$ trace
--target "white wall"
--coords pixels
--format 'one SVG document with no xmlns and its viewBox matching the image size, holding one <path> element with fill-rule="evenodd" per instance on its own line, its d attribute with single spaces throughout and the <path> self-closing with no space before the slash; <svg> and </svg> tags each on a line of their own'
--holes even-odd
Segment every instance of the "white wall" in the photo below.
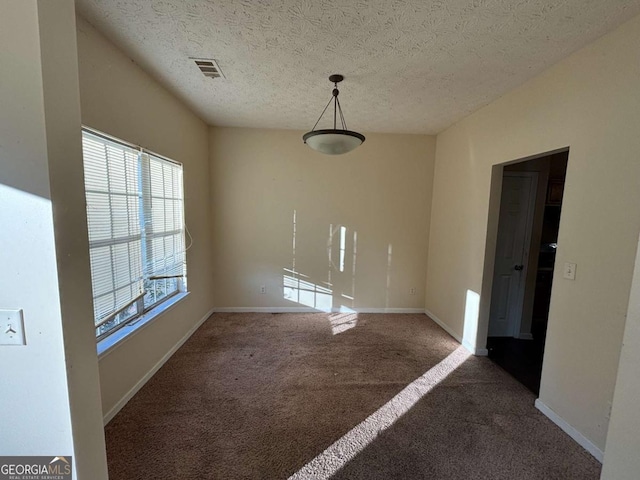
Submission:
<svg viewBox="0 0 640 480">
<path fill-rule="evenodd" d="M 423 309 L 431 191 L 435 140 L 433 136 L 369 134 L 363 145 L 351 153 L 340 156 L 326 156 L 313 151 L 302 142 L 302 132 L 292 131 L 234 128 L 211 128 L 211 155 L 212 209 L 215 244 L 213 263 L 216 288 L 214 294 L 216 307 L 224 307 L 327 310 L 344 308 L 390 310 Z M 340 251 L 340 225 L 346 228 L 344 267 L 341 272 Z M 293 280 L 287 277 L 299 278 L 304 282 L 300 288 L 283 288 Z M 266 285 L 267 294 L 259 294 L 260 285 Z M 294 263 L 298 276 L 291 273 Z M 415 288 L 415 294 L 409 295 L 410 288 Z M 295 215 L 295 250 L 294 245 L 294 211 Z M 333 224 L 334 236 L 329 234 Z"/>
<path fill-rule="evenodd" d="M 640 16 L 569 57 L 539 76 L 441 133 L 437 138 L 433 203 L 428 265 L 426 307 L 459 334 L 478 327 L 478 347 L 484 347 L 488 316 L 486 299 L 480 306 L 480 325 L 474 325 L 478 318 L 465 319 L 466 298 L 479 294 L 485 299 L 490 298 L 490 290 L 482 291 L 492 166 L 501 163 L 566 147 L 570 148 L 556 263 L 561 266 L 566 262 L 577 262 L 576 281 L 562 279 L 562 267 L 555 270 L 540 397 L 542 401 L 600 449 L 605 449 L 608 405 L 612 398 L 630 289 L 637 238 L 640 227 L 640 163 L 637 158 L 640 147 L 640 98 L 638 88 L 640 46 Z"/>
<path fill-rule="evenodd" d="M 126 396 L 179 341 L 209 312 L 213 305 L 210 261 L 211 243 L 208 149 L 208 127 L 177 99 L 137 66 L 109 41 L 82 18 L 78 18 L 78 50 L 82 119 L 83 124 L 146 148 L 184 164 L 186 222 L 193 239 L 193 246 L 187 251 L 187 272 L 190 295 L 173 308 L 157 318 L 149 325 L 100 358 L 99 366 L 103 408 L 105 416 L 117 410 Z"/>
<path fill-rule="evenodd" d="M 638 410 L 640 399 L 640 379 L 638 372 L 640 365 L 640 255 L 637 254 L 627 317 L 612 409 L 611 420 L 608 433 L 602 476 L 602 480 L 636 480 L 640 473 L 640 417 Z"/>
<path fill-rule="evenodd" d="M 84 285 L 76 283 L 77 274 L 88 271 L 86 222 L 82 213 L 84 205 L 76 49 L 74 4 L 71 0 L 55 2 L 15 0 L 3 3 L 0 19 L 0 61 L 2 65 L 0 87 L 0 225 L 0 262 L 3 275 L 0 280 L 0 308 L 24 309 L 27 346 L 0 346 L 0 381 L 2 385 L 0 427 L 0 455 L 74 455 L 77 478 L 107 479 L 95 345 L 85 313 L 91 312 L 91 295 Z M 81 220 L 73 220 L 80 212 Z"/>
<path fill-rule="evenodd" d="M 0 262 L 2 266 L 0 301 L 2 308 L 23 309 L 28 346 L 21 347 L 0 346 L 0 363 L 14 368 L 2 368 L 2 410 L 13 414 L 0 416 L 0 431 L 14 433 L 0 436 L 0 450 L 5 455 L 57 451 L 61 455 L 70 455 L 73 450 L 64 358 L 62 327 L 55 253 L 52 208 L 49 185 L 37 9 L 36 3 L 16 0 L 6 5 L 1 16 L 0 61 L 3 65 L 0 95 L 3 113 L 0 117 L 1 158 L 0 183 L 0 224 L 11 228 L 0 228 Z M 38 392 L 47 396 L 49 407 L 23 401 Z"/>
</svg>

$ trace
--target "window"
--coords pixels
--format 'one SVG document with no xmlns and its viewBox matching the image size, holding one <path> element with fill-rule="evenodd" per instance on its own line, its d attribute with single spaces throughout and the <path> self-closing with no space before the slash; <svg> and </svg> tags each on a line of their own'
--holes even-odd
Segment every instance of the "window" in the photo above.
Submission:
<svg viewBox="0 0 640 480">
<path fill-rule="evenodd" d="M 99 339 L 125 325 L 133 322 L 150 309 L 186 289 L 186 259 L 182 165 L 144 150 L 96 132 L 83 129 L 83 152 L 91 269 L 96 335 Z"/>
</svg>

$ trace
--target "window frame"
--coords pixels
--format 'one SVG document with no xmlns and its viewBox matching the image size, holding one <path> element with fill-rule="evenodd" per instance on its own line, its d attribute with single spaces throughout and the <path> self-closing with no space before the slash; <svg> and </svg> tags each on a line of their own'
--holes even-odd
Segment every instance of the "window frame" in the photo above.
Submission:
<svg viewBox="0 0 640 480">
<path fill-rule="evenodd" d="M 181 227 L 184 249 L 184 274 L 180 276 L 170 276 L 176 279 L 176 289 L 153 303 L 145 306 L 144 302 L 147 291 L 145 290 L 135 298 L 97 323 L 95 317 L 93 318 L 94 328 L 96 332 L 100 326 L 111 321 L 136 304 L 136 312 L 107 331 L 101 334 L 96 334 L 96 341 L 98 345 L 98 353 L 102 354 L 140 327 L 145 325 L 158 315 L 171 308 L 179 301 L 186 297 L 189 293 L 187 289 L 187 268 L 186 253 L 190 246 L 186 244 L 186 238 L 185 234 L 190 236 L 187 228 L 184 208 L 185 200 L 184 177 L 182 175 L 181 182 L 182 227 Z M 114 142 L 138 151 L 139 157 L 138 174 L 142 176 L 141 170 L 143 161 L 141 157 L 145 155 L 147 164 L 152 157 L 179 167 L 184 176 L 184 169 L 184 164 L 157 153 L 90 127 L 82 125 L 82 131 L 110 142 Z M 141 246 L 142 268 L 142 278 L 143 284 L 152 279 L 153 275 L 147 275 L 146 262 L 144 255 L 145 246 Z M 148 210 L 143 202 L 145 196 L 140 194 L 140 206 L 142 213 Z M 124 327 L 134 327 L 131 332 L 127 332 L 123 335 L 121 331 Z M 142 245 L 147 241 L 146 235 L 141 231 Z M 145 223 L 145 216 L 141 215 L 140 220 L 141 224 Z M 116 341 L 109 341 L 111 336 Z M 84 150 L 83 152 L 83 170 L 84 166 Z M 85 180 L 85 196 L 87 191 Z"/>
</svg>

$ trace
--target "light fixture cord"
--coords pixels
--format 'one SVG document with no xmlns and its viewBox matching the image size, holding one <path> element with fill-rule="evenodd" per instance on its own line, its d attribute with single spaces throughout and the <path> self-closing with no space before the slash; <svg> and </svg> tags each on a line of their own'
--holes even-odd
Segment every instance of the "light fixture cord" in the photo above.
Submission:
<svg viewBox="0 0 640 480">
<path fill-rule="evenodd" d="M 337 124 L 337 116 L 339 112 L 339 114 L 343 130 L 347 130 L 346 124 L 339 100 L 338 99 L 339 91 L 337 87 L 337 82 L 334 82 L 334 88 L 331 98 L 323 110 L 321 114 L 311 130 L 311 131 L 315 131 L 315 129 L 318 124 L 332 101 L 334 102 L 334 130 L 336 130 Z"/>
<path fill-rule="evenodd" d="M 336 128 L 336 118 L 337 112 L 338 96 L 339 92 L 337 87 L 337 83 L 334 83 L 334 89 L 332 94 L 335 100 L 334 103 L 334 131 Z"/>
<path fill-rule="evenodd" d="M 340 103 L 337 97 L 336 96 L 336 100 L 338 109 L 340 116 L 343 129 L 343 130 L 347 130 L 346 122 L 344 118 Z M 335 125 L 334 128 L 335 130 Z"/>
<path fill-rule="evenodd" d="M 333 99 L 333 97 L 332 97 L 327 104 L 322 112 L 320 116 L 316 122 L 311 130 L 312 131 L 314 131 L 319 122 Z"/>
</svg>

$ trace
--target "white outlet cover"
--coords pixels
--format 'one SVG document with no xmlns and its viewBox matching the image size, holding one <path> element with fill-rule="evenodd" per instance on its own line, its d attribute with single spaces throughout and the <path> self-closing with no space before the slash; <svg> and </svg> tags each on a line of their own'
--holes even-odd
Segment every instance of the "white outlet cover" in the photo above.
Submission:
<svg viewBox="0 0 640 480">
<path fill-rule="evenodd" d="M 0 310 L 0 345 L 26 345 L 26 340 L 24 331 L 23 312 L 22 310 Z"/>
<path fill-rule="evenodd" d="M 577 265 L 575 263 L 565 262 L 564 267 L 563 274 L 563 278 L 571 280 L 575 280 L 576 272 Z"/>
</svg>

